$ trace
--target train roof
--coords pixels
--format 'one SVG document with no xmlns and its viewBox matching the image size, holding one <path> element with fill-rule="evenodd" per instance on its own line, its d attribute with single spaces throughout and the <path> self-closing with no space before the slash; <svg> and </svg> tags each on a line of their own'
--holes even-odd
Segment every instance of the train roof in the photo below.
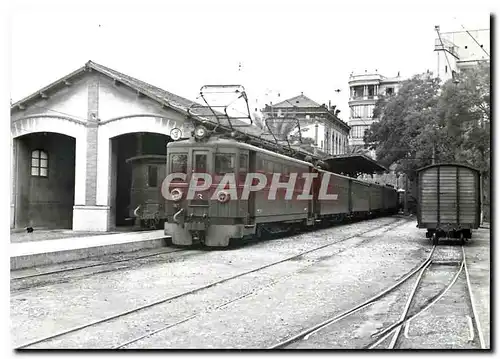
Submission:
<svg viewBox="0 0 500 359">
<path fill-rule="evenodd" d="M 275 157 L 283 159 L 300 164 L 311 167 L 314 165 L 309 162 L 305 161 L 281 154 L 262 148 L 249 144 L 232 139 L 220 138 L 221 137 L 212 136 L 205 142 L 196 142 L 192 139 L 186 140 L 181 141 L 171 142 L 167 144 L 167 148 L 172 147 L 190 147 L 194 144 L 201 146 L 212 146 L 217 147 L 226 145 L 239 148 L 244 149 L 261 152 Z"/>
<path fill-rule="evenodd" d="M 471 170 L 476 172 L 480 172 L 479 170 L 471 166 L 463 164 L 457 163 L 440 163 L 438 164 L 432 164 L 421 168 L 416 170 L 418 173 L 425 170 L 436 167 L 442 167 L 446 166 L 453 167 L 460 167 L 467 168 Z"/>
<path fill-rule="evenodd" d="M 221 138 L 215 136 L 210 138 L 205 142 L 197 142 L 193 139 L 184 140 L 168 143 L 166 148 L 177 147 L 190 147 L 194 144 L 198 144 L 200 146 L 222 146 L 226 145 L 243 149 L 261 152 L 272 156 L 290 161 L 310 167 L 315 167 L 312 163 L 284 155 L 265 149 L 231 139 Z M 383 185 L 369 182 L 361 180 L 324 169 L 320 168 L 317 168 L 318 172 L 327 172 L 339 177 L 349 179 L 358 183 L 361 183 L 370 186 L 374 186 L 396 189 Z"/>
</svg>

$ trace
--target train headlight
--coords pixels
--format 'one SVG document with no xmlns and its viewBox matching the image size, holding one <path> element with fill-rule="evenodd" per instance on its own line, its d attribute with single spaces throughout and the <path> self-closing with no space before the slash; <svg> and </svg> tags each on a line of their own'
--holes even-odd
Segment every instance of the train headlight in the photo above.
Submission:
<svg viewBox="0 0 500 359">
<path fill-rule="evenodd" d="M 182 131 L 178 128 L 173 128 L 170 133 L 170 137 L 175 141 L 179 140 L 182 136 Z"/>
<path fill-rule="evenodd" d="M 230 194 L 228 192 L 224 191 L 219 191 L 217 195 L 217 200 L 221 203 L 225 203 L 230 200 Z"/>
<path fill-rule="evenodd" d="M 170 194 L 172 200 L 176 202 L 180 200 L 181 200 L 183 193 L 180 189 L 176 188 L 172 190 Z"/>
<path fill-rule="evenodd" d="M 195 128 L 194 134 L 197 139 L 202 139 L 207 136 L 208 132 L 206 128 L 203 126 L 199 126 Z"/>
</svg>

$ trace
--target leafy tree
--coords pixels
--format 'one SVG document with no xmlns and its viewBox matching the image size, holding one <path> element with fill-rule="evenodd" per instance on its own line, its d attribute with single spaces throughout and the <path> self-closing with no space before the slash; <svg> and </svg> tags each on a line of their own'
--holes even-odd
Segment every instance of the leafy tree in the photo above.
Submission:
<svg viewBox="0 0 500 359">
<path fill-rule="evenodd" d="M 491 115 L 490 86 L 490 67 L 488 63 L 483 63 L 478 66 L 462 72 L 458 78 L 458 82 L 449 81 L 443 85 L 439 103 L 440 119 L 449 136 L 449 150 L 448 157 L 453 157 L 454 162 L 467 164 L 481 171 L 483 182 L 483 205 L 485 205 L 485 218 L 489 220 L 490 188 L 489 184 L 491 176 L 490 170 L 491 142 L 491 131 L 490 127 Z"/>
<path fill-rule="evenodd" d="M 370 149 L 375 149 L 378 160 L 385 166 L 396 165 L 396 171 L 404 171 L 412 181 L 415 177 L 416 169 L 431 164 L 434 157 L 436 163 L 451 162 L 467 164 L 480 170 L 483 177 L 483 192 L 487 203 L 489 203 L 489 189 L 491 140 L 490 123 L 491 119 L 490 88 L 490 66 L 486 62 L 476 67 L 461 72 L 457 78 L 449 81 L 440 86 L 438 79 L 432 78 L 430 74 L 418 75 L 404 82 L 396 95 L 389 97 L 382 97 L 377 103 L 374 110 L 374 118 L 378 119 L 365 134 L 365 141 Z"/>
<path fill-rule="evenodd" d="M 403 82 L 399 91 L 395 96 L 383 97 L 376 103 L 374 111 L 374 118 L 378 118 L 365 133 L 364 140 L 370 149 L 375 149 L 377 160 L 387 167 L 397 163 L 396 171 L 406 171 L 411 178 L 416 169 L 430 163 L 432 155 L 432 143 L 438 143 L 438 126 L 436 112 L 436 105 L 438 101 L 439 80 L 427 74 L 421 74 Z"/>
<path fill-rule="evenodd" d="M 369 151 L 370 150 L 366 148 L 362 145 L 348 145 L 347 150 L 347 155 L 353 156 L 354 155 L 368 155 Z"/>
</svg>

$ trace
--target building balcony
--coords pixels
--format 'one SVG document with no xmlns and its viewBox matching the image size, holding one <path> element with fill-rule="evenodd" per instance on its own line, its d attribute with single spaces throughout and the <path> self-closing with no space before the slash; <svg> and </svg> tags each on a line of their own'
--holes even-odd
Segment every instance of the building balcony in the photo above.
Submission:
<svg viewBox="0 0 500 359">
<path fill-rule="evenodd" d="M 349 97 L 349 101 L 355 101 L 372 100 L 378 100 L 379 98 L 379 96 L 377 95 L 372 95 L 368 96 L 351 96 Z"/>
</svg>

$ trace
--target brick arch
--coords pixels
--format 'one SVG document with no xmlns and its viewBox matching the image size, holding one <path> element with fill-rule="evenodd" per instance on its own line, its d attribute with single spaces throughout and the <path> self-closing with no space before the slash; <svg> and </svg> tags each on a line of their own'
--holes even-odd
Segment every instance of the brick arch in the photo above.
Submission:
<svg viewBox="0 0 500 359">
<path fill-rule="evenodd" d="M 110 139 L 125 134 L 132 133 L 145 132 L 161 134 L 169 136 L 172 129 L 176 127 L 185 132 L 184 121 L 176 119 L 154 115 L 144 114 L 140 114 L 138 115 L 132 115 L 111 119 L 100 123 L 99 130 L 99 138 L 100 140 L 105 138 Z"/>
<path fill-rule="evenodd" d="M 22 118 L 11 123 L 11 134 L 12 138 L 17 138 L 24 135 L 40 132 L 51 132 L 69 136 L 75 138 L 75 139 L 82 138 L 86 135 L 86 128 L 84 122 L 67 117 L 61 116 L 54 116 L 41 115 L 37 116 L 30 116 Z"/>
<path fill-rule="evenodd" d="M 182 118 L 173 118 L 160 116 L 152 114 L 138 114 L 116 118 L 104 121 L 99 124 L 98 138 L 97 143 L 97 164 L 96 203 L 97 207 L 106 208 L 107 214 L 108 228 L 114 211 L 110 208 L 112 205 L 113 190 L 110 184 L 111 168 L 113 167 L 111 155 L 112 149 L 111 144 L 111 140 L 116 137 L 126 134 L 143 132 L 160 134 L 170 136 L 170 131 L 174 128 L 180 128 L 184 134 L 188 131 L 189 125 L 186 126 Z"/>
<path fill-rule="evenodd" d="M 87 132 L 86 123 L 80 120 L 65 116 L 43 114 L 45 115 L 32 115 L 20 118 L 15 121 L 11 122 L 11 179 L 16 182 L 17 154 L 17 142 L 21 136 L 44 132 L 64 135 L 75 139 L 75 193 L 74 197 L 75 203 L 84 203 L 85 194 L 86 160 L 86 136 Z M 15 190 L 11 183 L 11 226 L 13 226 L 14 214 L 16 210 L 14 202 Z"/>
</svg>

